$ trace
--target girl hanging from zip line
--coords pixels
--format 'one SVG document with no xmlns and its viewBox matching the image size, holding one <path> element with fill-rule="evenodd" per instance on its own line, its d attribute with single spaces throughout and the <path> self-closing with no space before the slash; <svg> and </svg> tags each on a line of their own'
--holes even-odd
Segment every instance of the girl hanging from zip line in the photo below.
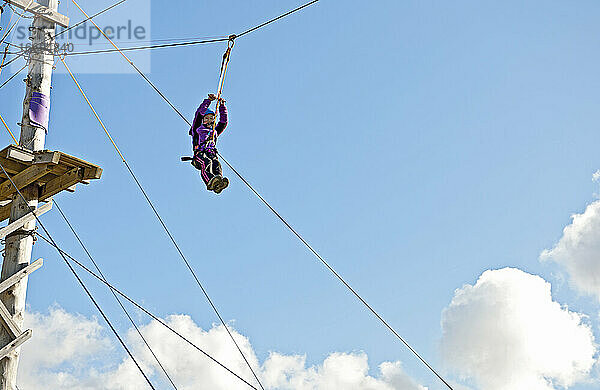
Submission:
<svg viewBox="0 0 600 390">
<path fill-rule="evenodd" d="M 224 99 L 220 98 L 218 100 L 219 122 L 215 125 L 216 117 L 215 112 L 209 109 L 210 103 L 218 98 L 213 94 L 209 94 L 207 98 L 201 103 L 196 112 L 192 126 L 189 133 L 192 137 L 192 142 L 194 155 L 191 163 L 198 170 L 209 191 L 213 191 L 218 194 L 229 185 L 229 180 L 225 177 L 223 177 L 221 164 L 218 159 L 218 152 L 216 148 L 216 143 L 217 139 L 224 131 L 228 123 L 228 117 Z"/>
</svg>

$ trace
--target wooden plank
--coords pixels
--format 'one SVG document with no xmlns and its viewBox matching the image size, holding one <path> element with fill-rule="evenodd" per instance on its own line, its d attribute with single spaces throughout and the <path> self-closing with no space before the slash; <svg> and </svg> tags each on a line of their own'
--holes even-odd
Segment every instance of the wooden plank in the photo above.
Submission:
<svg viewBox="0 0 600 390">
<path fill-rule="evenodd" d="M 7 205 L 0 207 L 0 221 L 3 221 L 9 218 L 10 216 L 10 214 L 12 202 Z"/>
<path fill-rule="evenodd" d="M 32 152 L 11 144 L 0 151 L 0 163 L 5 169 L 19 188 L 23 188 L 32 183 L 37 183 L 40 187 L 39 201 L 45 200 L 62 191 L 73 192 L 77 183 L 88 184 L 90 180 L 100 179 L 103 172 L 102 168 L 79 158 L 57 151 L 50 151 Z M 0 180 L 5 179 L 0 185 L 0 223 L 10 217 L 10 203 L 6 204 L 9 196 L 15 192 L 10 182 L 6 180 L 6 176 L 0 170 Z M 47 166 L 46 171 L 37 167 Z"/>
<path fill-rule="evenodd" d="M 7 179 L 2 183 L 0 185 L 0 199 L 8 199 L 10 195 L 16 192 L 15 185 L 19 190 L 34 182 L 50 172 L 50 167 L 46 164 L 41 164 L 39 165 L 33 165 L 12 177 L 12 181 Z"/>
<path fill-rule="evenodd" d="M 33 161 L 35 156 L 33 152 L 21 148 L 16 146 L 8 146 L 7 151 L 6 158 L 22 162 L 29 163 Z"/>
<path fill-rule="evenodd" d="M 4 304 L 4 303 L 0 302 L 0 321 L 5 329 L 11 334 L 12 338 L 16 338 L 22 333 L 19 327 L 12 318 L 12 316 Z"/>
<path fill-rule="evenodd" d="M 42 164 L 46 163 L 53 164 L 58 164 L 60 160 L 61 154 L 60 152 L 54 151 L 44 151 L 46 152 L 36 153 L 33 162 L 35 164 Z"/>
<path fill-rule="evenodd" d="M 65 174 L 50 181 L 42 188 L 39 198 L 40 200 L 44 200 L 62 191 L 83 180 L 83 170 L 79 168 L 73 168 Z"/>
<path fill-rule="evenodd" d="M 85 167 L 84 169 L 84 173 L 83 178 L 87 180 L 94 179 L 100 179 L 103 171 L 103 169 L 99 167 Z"/>
<path fill-rule="evenodd" d="M 25 342 L 32 337 L 32 330 L 28 329 L 20 335 L 14 340 L 0 350 L 0 359 L 2 359 L 12 352 L 15 349 L 19 347 Z"/>
<path fill-rule="evenodd" d="M 64 153 L 61 152 L 61 163 L 63 163 L 74 166 L 88 167 L 96 167 L 96 165 L 90 163 L 80 158 Z"/>
<path fill-rule="evenodd" d="M 74 167 L 68 167 L 64 165 L 54 165 L 52 171 L 48 173 L 48 175 L 43 177 L 40 181 L 40 182 L 45 183 L 55 178 L 63 175 L 73 168 Z"/>
<path fill-rule="evenodd" d="M 0 293 L 3 292 L 12 286 L 24 277 L 27 276 L 36 270 L 42 267 L 44 259 L 40 258 L 26 267 L 17 272 L 5 280 L 0 283 Z"/>
<path fill-rule="evenodd" d="M 35 219 L 35 216 L 40 216 L 48 211 L 52 209 L 52 202 L 48 202 L 36 209 L 34 213 L 29 213 L 15 221 L 4 227 L 0 229 L 0 239 L 4 238 L 4 237 L 13 232 L 21 228 L 26 223 Z"/>
<path fill-rule="evenodd" d="M 8 156 L 8 151 L 12 148 L 18 147 L 16 145 L 12 144 L 10 144 L 10 145 L 6 147 L 1 150 L 0 151 L 0 158 L 7 158 Z"/>
<path fill-rule="evenodd" d="M 15 145 L 13 144 L 10 145 L 6 147 L 1 150 L 0 151 L 0 156 L 2 157 L 7 156 L 7 152 L 10 147 Z"/>
<path fill-rule="evenodd" d="M 76 157 L 63 153 L 61 153 L 60 165 L 65 164 L 74 167 L 79 167 L 84 168 L 84 179 L 100 179 L 102 173 L 102 169 L 98 166 Z"/>
<path fill-rule="evenodd" d="M 20 172 L 27 167 L 27 164 L 4 158 L 0 155 L 0 163 L 9 174 L 12 175 L 16 174 Z M 2 177 L 6 177 L 1 169 L 0 170 L 0 176 Z"/>
<path fill-rule="evenodd" d="M 27 7 L 31 1 L 29 0 L 5 0 L 9 3 L 24 10 L 27 9 L 28 12 L 31 12 L 37 16 L 39 16 L 51 22 L 53 22 L 65 28 L 69 26 L 69 18 L 53 10 L 34 1 L 31 4 L 28 9 Z"/>
</svg>

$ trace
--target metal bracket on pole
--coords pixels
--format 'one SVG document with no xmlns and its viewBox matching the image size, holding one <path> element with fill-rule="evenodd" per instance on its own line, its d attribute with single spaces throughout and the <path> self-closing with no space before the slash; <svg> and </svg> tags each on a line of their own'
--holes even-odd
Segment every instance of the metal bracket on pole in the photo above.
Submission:
<svg viewBox="0 0 600 390">
<path fill-rule="evenodd" d="M 0 321 L 2 324 L 2 326 L 13 336 L 11 337 L 15 339 L 22 333 L 19 327 L 14 321 L 8 310 L 4 304 L 0 302 Z"/>
<path fill-rule="evenodd" d="M 23 227 L 26 223 L 31 221 L 35 219 L 48 211 L 52 208 L 52 201 L 48 202 L 48 203 L 44 204 L 38 208 L 34 211 L 27 214 L 19 219 L 0 229 L 0 239 L 4 238 L 9 234 Z"/>
<path fill-rule="evenodd" d="M 6 356 L 10 353 L 15 349 L 19 347 L 26 341 L 32 337 L 32 330 L 30 329 L 24 332 L 7 345 L 1 349 L 0 350 L 0 359 L 4 358 Z"/>
<path fill-rule="evenodd" d="M 5 0 L 6 2 L 15 6 L 22 9 L 32 13 L 37 16 L 41 17 L 51 22 L 53 22 L 63 27 L 68 27 L 69 23 L 69 18 L 42 5 L 36 2 L 31 3 L 30 7 L 27 7 L 30 2 L 29 0 Z"/>
<path fill-rule="evenodd" d="M 8 278 L 4 281 L 0 283 L 0 293 L 5 291 L 26 276 L 38 269 L 43 265 L 43 259 L 40 258 L 26 267 L 17 272 Z"/>
<path fill-rule="evenodd" d="M 20 346 L 32 336 L 32 330 L 27 330 L 23 333 L 16 323 L 15 323 L 10 313 L 4 304 L 5 303 L 0 302 L 0 321 L 8 333 L 12 336 L 13 340 L 1 349 L 0 350 L 0 359 L 4 358 L 14 350 Z M 5 291 L 10 288 L 26 276 L 38 269 L 43 265 L 43 260 L 40 258 L 26 267 L 16 273 L 4 281 L 0 283 L 0 293 Z"/>
</svg>

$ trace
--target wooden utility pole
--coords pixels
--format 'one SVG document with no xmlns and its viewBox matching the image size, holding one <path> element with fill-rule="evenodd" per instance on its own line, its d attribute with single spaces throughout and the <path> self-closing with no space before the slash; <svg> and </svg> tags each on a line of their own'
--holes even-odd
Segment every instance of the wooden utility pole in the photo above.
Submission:
<svg viewBox="0 0 600 390">
<path fill-rule="evenodd" d="M 27 11 L 37 10 L 31 29 L 32 48 L 30 52 L 26 91 L 23 108 L 19 146 L 23 149 L 34 152 L 44 150 L 45 139 L 48 129 L 51 83 L 54 59 L 54 37 L 56 24 L 43 14 L 45 8 L 46 15 L 57 16 L 58 0 L 39 0 L 39 3 L 21 0 L 13 0 L 8 2 Z M 25 307 L 28 276 L 25 275 L 0 294 L 0 312 L 7 310 L 12 320 L 0 315 L 3 325 L 0 329 L 0 347 L 13 347 L 6 350 L 7 354 L 0 361 L 0 390 L 16 390 L 16 381 L 20 347 L 14 345 L 15 339 L 27 333 L 19 331 L 23 325 L 23 315 Z M 22 271 L 30 265 L 33 242 L 33 233 L 36 223 L 35 219 L 30 219 L 16 230 L 6 236 L 5 251 L 0 280 L 5 281 Z M 19 221 L 30 212 L 30 207 L 37 208 L 39 195 L 39 186 L 32 183 L 20 190 L 28 202 L 23 201 L 19 194 L 13 192 L 9 223 Z M 35 167 L 38 175 L 42 173 L 39 167 Z M 35 175 L 32 169 L 31 174 Z"/>
<path fill-rule="evenodd" d="M 21 345 L 33 336 L 31 330 L 22 331 L 28 275 L 43 265 L 42 258 L 30 263 L 37 217 L 50 210 L 52 206 L 51 197 L 63 191 L 73 192 L 77 184 L 88 184 L 90 180 L 101 179 L 102 168 L 81 159 L 62 152 L 45 150 L 45 140 L 49 125 L 51 78 L 54 65 L 56 24 L 67 27 L 69 19 L 57 12 L 58 0 L 3 0 L 36 16 L 30 29 L 32 45 L 30 50 L 19 145 L 11 145 L 0 150 L 0 222 L 8 219 L 8 225 L 0 229 L 0 239 L 5 239 L 5 250 L 0 277 L 0 390 L 17 390 L 17 370 Z M 47 203 L 38 208 L 38 201 Z"/>
<path fill-rule="evenodd" d="M 0 390 L 17 390 L 16 383 L 20 346 L 32 336 L 32 330 L 22 331 L 28 275 L 43 265 L 42 258 L 30 264 L 37 217 L 50 210 L 52 206 L 51 197 L 63 191 L 73 192 L 77 184 L 88 184 L 90 180 L 101 179 L 102 168 L 81 159 L 62 152 L 45 150 L 45 140 L 49 125 L 51 78 L 54 65 L 56 24 L 67 27 L 69 19 L 57 12 L 58 0 L 3 0 L 27 12 L 33 13 L 35 17 L 30 29 L 32 46 L 30 50 L 19 145 L 11 145 L 0 150 L 0 222 L 8 219 L 8 225 L 0 229 L 0 239 L 5 239 L 5 250 L 0 277 Z M 38 208 L 38 201 L 47 203 Z"/>
</svg>

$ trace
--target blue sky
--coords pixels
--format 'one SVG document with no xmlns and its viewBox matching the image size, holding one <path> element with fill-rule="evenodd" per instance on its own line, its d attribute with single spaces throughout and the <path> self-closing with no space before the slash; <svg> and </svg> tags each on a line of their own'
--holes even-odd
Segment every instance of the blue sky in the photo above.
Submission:
<svg viewBox="0 0 600 390">
<path fill-rule="evenodd" d="M 440 351 L 440 314 L 461 286 L 474 283 L 484 270 L 511 266 L 542 277 L 553 284 L 553 298 L 575 311 L 586 313 L 598 337 L 598 302 L 577 292 L 560 277 L 561 267 L 538 261 L 539 252 L 554 245 L 573 213 L 582 212 L 598 190 L 590 177 L 598 168 L 600 73 L 598 2 L 546 1 L 517 2 L 351 1 L 321 1 L 315 6 L 240 39 L 233 50 L 225 91 L 231 123 L 219 142 L 219 150 L 406 339 L 436 367 L 443 367 Z M 409 375 L 433 390 L 443 386 L 337 282 L 227 168 L 232 184 L 221 196 L 206 192 L 196 171 L 178 158 L 189 153 L 188 126 L 135 74 L 82 74 L 77 76 L 226 319 L 249 338 L 261 361 L 272 351 L 306 354 L 309 363 L 317 364 L 332 351 L 366 351 L 373 368 L 382 361 L 402 360 Z M 217 320 L 68 76 L 56 74 L 53 80 L 51 122 L 46 147 L 80 156 L 105 168 L 102 180 L 57 197 L 110 280 L 159 314 L 186 313 L 206 329 Z M 241 31 L 300 4 L 295 1 L 152 1 L 152 39 L 221 35 Z M 216 88 L 224 43 L 153 51 L 150 78 L 190 119 L 201 100 Z M 96 314 L 56 253 L 38 242 L 33 255 L 45 258 L 44 268 L 29 279 L 28 305 L 41 313 L 54 303 L 88 317 Z M 14 130 L 22 108 L 23 86 L 18 77 L 0 93 L 1 113 Z M 43 218 L 58 242 L 69 252 L 83 259 L 83 254 L 55 211 Z M 129 327 L 103 287 L 89 281 L 121 331 Z M 101 9 L 91 0 L 80 3 L 90 13 Z M 73 22 L 81 20 L 71 4 L 69 12 Z M 576 385 L 573 390 L 592 389 L 593 385 Z"/>
</svg>

